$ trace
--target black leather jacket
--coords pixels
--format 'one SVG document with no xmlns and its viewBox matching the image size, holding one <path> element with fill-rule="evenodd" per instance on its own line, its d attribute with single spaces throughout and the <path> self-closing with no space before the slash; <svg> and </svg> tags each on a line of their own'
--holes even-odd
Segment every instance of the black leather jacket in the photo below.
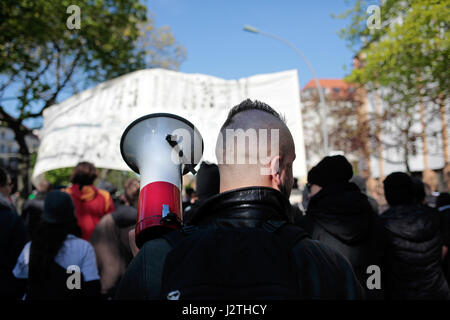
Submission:
<svg viewBox="0 0 450 320">
<path fill-rule="evenodd" d="M 247 187 L 222 193 L 211 198 L 201 206 L 190 219 L 191 223 L 201 228 L 243 227 L 252 228 L 259 228 L 268 220 L 276 221 L 293 220 L 288 199 L 281 193 L 275 189 L 263 187 Z M 360 299 L 364 297 L 363 289 L 356 278 L 348 261 L 341 255 L 332 249 L 316 241 L 307 238 L 298 242 L 293 249 L 294 258 L 298 268 L 298 275 L 299 287 L 303 288 L 301 298 L 310 299 Z M 159 291 L 161 286 L 162 263 L 158 264 L 154 261 L 163 261 L 171 247 L 164 239 L 156 239 L 146 243 L 132 262 L 122 280 L 118 290 L 117 299 L 158 299 L 160 295 Z"/>
</svg>

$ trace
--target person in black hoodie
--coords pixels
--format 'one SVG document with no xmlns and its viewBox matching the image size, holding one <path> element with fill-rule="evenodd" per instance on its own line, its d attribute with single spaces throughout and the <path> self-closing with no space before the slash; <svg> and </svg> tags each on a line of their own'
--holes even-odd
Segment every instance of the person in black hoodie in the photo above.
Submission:
<svg viewBox="0 0 450 320">
<path fill-rule="evenodd" d="M 441 220 L 442 225 L 441 230 L 443 230 L 443 242 L 444 246 L 443 255 L 443 264 L 444 274 L 446 278 L 448 283 L 450 284 L 450 260 L 449 255 L 448 248 L 450 248 L 450 195 L 447 191 L 442 193 L 440 193 L 436 200 L 436 207 L 439 213 Z"/>
<path fill-rule="evenodd" d="M 450 299 L 450 291 L 441 266 L 442 248 L 443 244 L 440 229 L 440 217 L 434 209 L 422 204 L 418 198 L 413 181 L 409 175 L 399 172 L 394 172 L 387 177 L 384 182 L 385 197 L 390 207 L 381 217 L 388 234 L 389 246 L 388 257 L 386 267 L 387 288 L 386 289 L 387 297 L 393 299 Z"/>
<path fill-rule="evenodd" d="M 0 167 L 0 298 L 17 299 L 21 298 L 21 285 L 14 277 L 12 271 L 15 265 L 17 258 L 27 241 L 27 231 L 25 226 L 12 203 L 9 199 L 12 187 L 11 179 L 9 175 L 4 169 Z"/>
<path fill-rule="evenodd" d="M 367 270 L 370 265 L 377 265 L 382 273 L 383 259 L 387 243 L 379 217 L 374 211 L 366 195 L 362 193 L 357 185 L 349 181 L 353 175 L 353 170 L 351 165 L 344 156 L 338 155 L 334 156 L 327 156 L 308 172 L 309 203 L 305 216 L 301 218 L 298 224 L 311 234 L 312 238 L 321 242 L 331 247 L 346 257 L 352 265 L 356 275 L 361 284 L 366 289 L 367 299 L 383 299 L 383 285 L 375 287 L 370 290 L 366 284 L 372 273 Z"/>
</svg>

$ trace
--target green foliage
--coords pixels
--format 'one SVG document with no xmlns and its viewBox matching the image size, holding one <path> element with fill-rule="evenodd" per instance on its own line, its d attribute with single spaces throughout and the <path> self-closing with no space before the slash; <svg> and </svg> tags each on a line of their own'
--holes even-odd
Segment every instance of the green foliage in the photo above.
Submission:
<svg viewBox="0 0 450 320">
<path fill-rule="evenodd" d="M 106 169 L 99 169 L 100 173 L 100 177 L 99 177 L 96 182 L 98 185 L 99 180 L 104 178 L 107 181 L 111 183 L 116 187 L 118 191 L 123 192 L 124 188 L 124 184 L 127 179 L 134 178 L 138 178 L 136 174 L 133 172 L 129 171 L 125 171 Z"/>
<path fill-rule="evenodd" d="M 153 16 L 147 16 L 148 9 L 138 0 L 1 0 L 0 5 L 0 120 L 14 131 L 20 154 L 27 156 L 29 152 L 25 142 L 25 136 L 32 130 L 24 125 L 24 120 L 39 126 L 44 110 L 75 93 L 100 82 L 143 68 L 157 67 L 177 69 L 185 58 L 185 49 L 177 44 L 168 27 L 155 28 Z M 73 12 L 67 13 L 67 8 L 72 5 L 79 6 L 81 15 L 79 29 L 69 29 L 67 23 Z M 56 182 L 65 181 L 65 174 L 51 176 Z M 21 172 L 20 177 L 26 180 L 26 172 Z M 22 185 L 29 185 L 24 181 Z"/>
<path fill-rule="evenodd" d="M 94 184 L 96 184 L 103 178 L 114 185 L 119 191 L 123 192 L 123 185 L 126 180 L 130 178 L 134 178 L 138 177 L 134 173 L 129 171 L 111 170 L 99 169 L 99 177 Z M 53 185 L 58 186 L 68 186 L 70 183 L 70 177 L 74 168 L 72 166 L 67 168 L 62 168 L 49 171 L 45 172 L 45 179 Z M 106 174 L 102 178 L 102 172 L 106 172 Z"/>
<path fill-rule="evenodd" d="M 416 98 L 427 96 L 436 103 L 440 94 L 447 96 L 450 85 L 450 70 L 448 62 L 450 57 L 450 1 L 443 1 L 416 0 L 403 2 L 408 5 L 402 8 L 397 0 L 396 5 L 387 6 L 390 2 L 380 8 L 386 19 L 394 20 L 395 16 L 399 22 L 392 22 L 381 29 L 374 31 L 372 35 L 366 26 L 361 30 L 357 30 L 350 27 L 347 31 L 347 39 L 364 36 L 368 38 L 364 47 L 360 50 L 359 54 L 363 59 L 363 68 L 354 70 L 348 78 L 349 81 L 372 85 L 377 84 L 381 86 L 405 86 L 411 89 L 415 89 Z"/>
<path fill-rule="evenodd" d="M 147 19 L 147 8 L 137 0 L 113 0 L 109 1 L 97 0 L 38 0 L 34 1 L 24 0 L 5 0 L 0 3 L 0 73 L 5 81 L 0 83 L 0 98 L 7 87 L 19 86 L 14 116 L 21 120 L 42 116 L 42 110 L 56 102 L 63 88 L 75 92 L 93 84 L 113 78 L 129 72 L 147 67 L 160 67 L 177 69 L 185 56 L 184 48 L 176 44 L 175 40 L 168 27 L 155 29 L 153 19 Z M 81 13 L 81 29 L 70 29 L 66 26 L 70 14 L 65 11 L 71 5 L 79 6 Z"/>
<path fill-rule="evenodd" d="M 72 173 L 73 169 L 73 167 L 68 167 L 70 168 L 62 168 L 49 171 L 48 170 L 45 174 L 45 179 L 55 186 L 65 186 L 69 185 L 70 181 L 70 177 Z"/>
<path fill-rule="evenodd" d="M 388 88 L 388 92 L 383 93 L 382 98 L 389 106 L 382 115 L 383 121 L 382 130 L 394 138 L 395 142 L 403 146 L 407 158 L 411 143 L 416 137 L 411 128 L 418 120 L 418 104 L 425 103 L 427 114 L 432 116 L 436 114 L 437 106 L 445 102 L 448 98 L 450 83 L 450 70 L 449 66 L 450 56 L 450 1 L 424 0 L 408 0 L 402 1 L 386 0 L 380 7 L 382 28 L 378 29 L 369 29 L 366 24 L 369 14 L 365 12 L 369 4 L 365 1 L 357 1 L 353 7 L 337 17 L 340 18 L 350 18 L 351 24 L 340 31 L 341 37 L 346 40 L 355 51 L 361 60 L 361 67 L 353 69 L 351 73 L 346 77 L 347 81 L 362 85 L 370 91 L 381 87 Z"/>
</svg>

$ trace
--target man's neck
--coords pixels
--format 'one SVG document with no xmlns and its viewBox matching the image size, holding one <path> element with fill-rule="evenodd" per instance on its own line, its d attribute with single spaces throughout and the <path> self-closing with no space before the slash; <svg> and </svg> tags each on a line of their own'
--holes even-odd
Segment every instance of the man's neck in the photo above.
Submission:
<svg viewBox="0 0 450 320">
<path fill-rule="evenodd" d="M 242 188 L 253 187 L 266 187 L 273 188 L 272 186 L 268 184 L 256 183 L 245 183 L 241 182 L 243 183 L 237 183 L 229 184 L 221 183 L 220 186 L 220 193 L 222 193 L 228 191 Z"/>
</svg>

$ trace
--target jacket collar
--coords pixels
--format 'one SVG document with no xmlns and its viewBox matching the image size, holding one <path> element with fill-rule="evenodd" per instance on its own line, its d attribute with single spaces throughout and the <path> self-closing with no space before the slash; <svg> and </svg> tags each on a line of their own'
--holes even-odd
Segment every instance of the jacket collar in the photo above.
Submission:
<svg viewBox="0 0 450 320">
<path fill-rule="evenodd" d="M 189 219 L 191 224 L 201 225 L 210 224 L 216 224 L 232 226 L 251 227 L 258 226 L 268 220 L 287 220 L 292 222 L 291 211 L 291 207 L 288 199 L 280 192 L 272 188 L 255 186 L 236 189 L 224 192 L 212 197 L 203 203 L 193 215 Z"/>
</svg>

